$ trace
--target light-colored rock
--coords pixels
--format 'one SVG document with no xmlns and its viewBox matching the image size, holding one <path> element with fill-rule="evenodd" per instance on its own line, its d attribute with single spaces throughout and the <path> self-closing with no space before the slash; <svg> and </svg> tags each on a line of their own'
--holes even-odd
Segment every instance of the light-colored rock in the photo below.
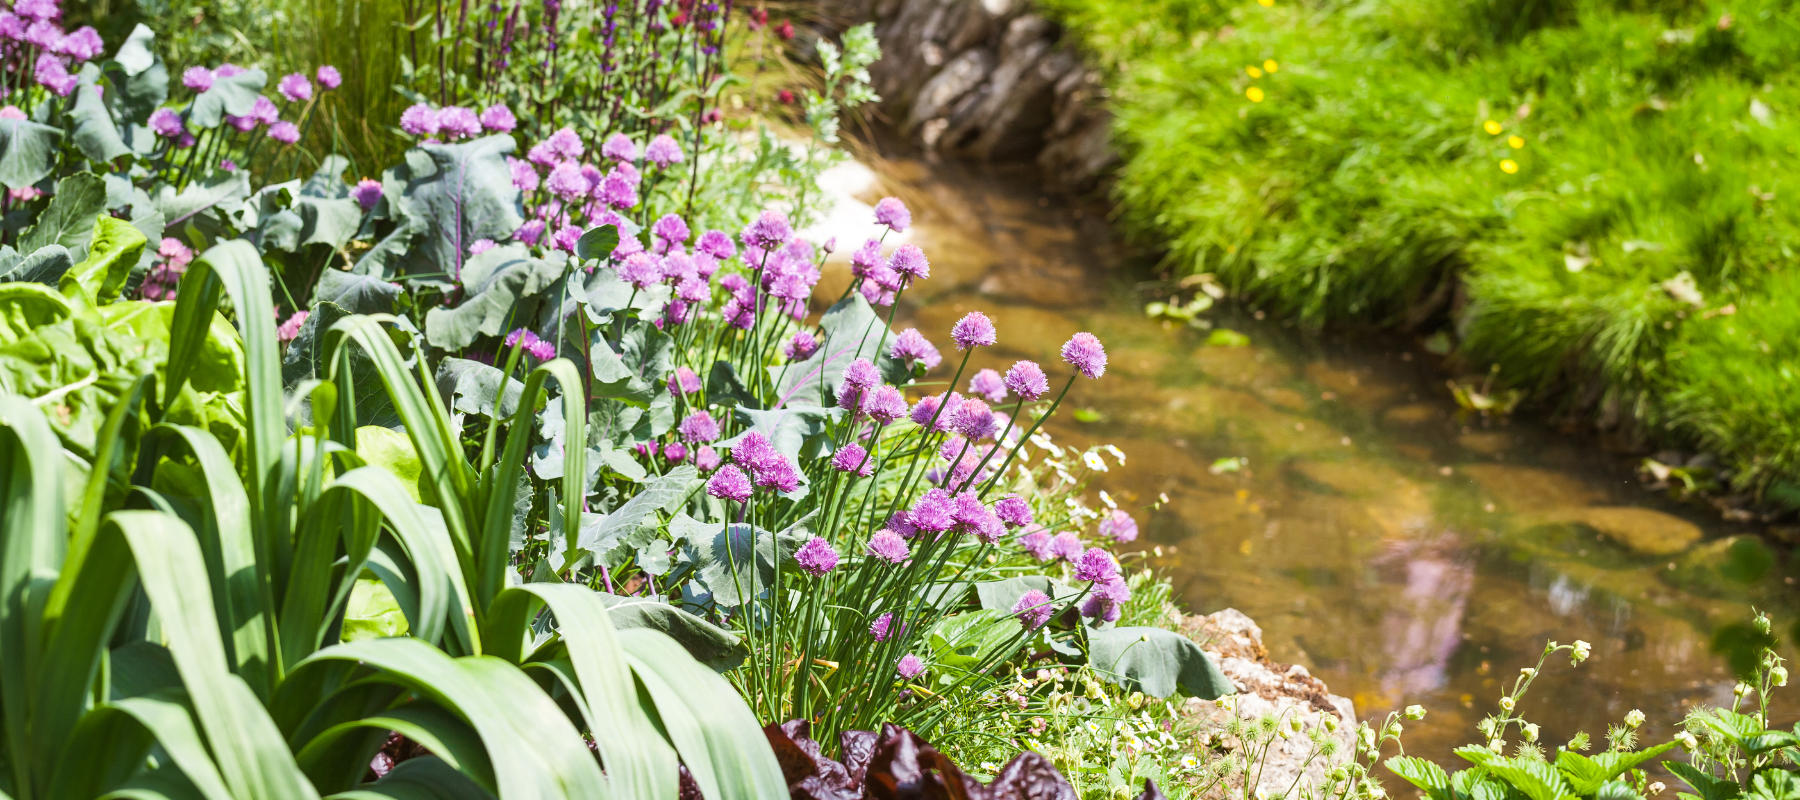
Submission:
<svg viewBox="0 0 1800 800">
<path fill-rule="evenodd" d="M 1189 699 L 1181 712 L 1199 724 L 1201 733 L 1212 737 L 1212 748 L 1228 752 L 1241 747 L 1242 743 L 1222 734 L 1233 715 L 1250 722 L 1269 715 L 1284 724 L 1298 717 L 1308 732 L 1323 729 L 1325 716 L 1333 718 L 1336 730 L 1325 734 L 1339 741 L 1341 755 L 1353 750 L 1356 723 L 1355 708 L 1349 699 L 1331 694 L 1327 686 L 1301 665 L 1288 665 L 1269 661 L 1260 629 L 1253 620 L 1233 608 L 1207 615 L 1183 617 L 1180 629 L 1197 642 L 1219 663 L 1222 672 L 1234 683 L 1240 693 L 1220 701 Z M 1306 786 L 1319 786 L 1335 763 L 1323 758 L 1311 759 L 1314 747 L 1306 733 L 1275 739 L 1249 793 L 1255 796 L 1302 796 Z M 1231 787 L 1226 795 L 1241 796 L 1241 787 Z"/>
<path fill-rule="evenodd" d="M 1661 511 L 1636 507 L 1593 507 L 1570 512 L 1567 518 L 1571 521 L 1579 522 L 1636 553 L 1654 556 L 1664 556 L 1679 553 L 1687 549 L 1702 537 L 1702 530 L 1691 522 Z"/>
</svg>

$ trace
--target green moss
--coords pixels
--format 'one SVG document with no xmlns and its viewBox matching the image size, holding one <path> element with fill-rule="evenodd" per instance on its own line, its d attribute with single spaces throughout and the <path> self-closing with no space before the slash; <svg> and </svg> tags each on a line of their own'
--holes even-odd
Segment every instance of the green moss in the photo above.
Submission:
<svg viewBox="0 0 1800 800">
<path fill-rule="evenodd" d="M 1740 487 L 1800 477 L 1800 404 L 1788 387 L 1799 319 L 1791 272 L 1800 208 L 1786 199 L 1800 190 L 1800 90 L 1793 78 L 1800 55 L 1800 4 L 1778 0 L 1725 3 L 1574 0 L 1362 0 L 1358 2 L 1275 2 L 1049 0 L 1049 5 L 1111 73 L 1117 144 L 1125 158 L 1115 190 L 1128 232 L 1166 248 L 1168 266 L 1182 272 L 1209 272 L 1250 302 L 1316 327 L 1343 322 L 1415 325 L 1446 309 L 1446 280 L 1459 277 L 1468 289 L 1451 314 L 1459 358 L 1477 370 L 1498 364 L 1502 380 L 1534 391 L 1540 403 L 1595 413 L 1614 408 L 1638 423 L 1714 450 L 1735 464 Z"/>
</svg>

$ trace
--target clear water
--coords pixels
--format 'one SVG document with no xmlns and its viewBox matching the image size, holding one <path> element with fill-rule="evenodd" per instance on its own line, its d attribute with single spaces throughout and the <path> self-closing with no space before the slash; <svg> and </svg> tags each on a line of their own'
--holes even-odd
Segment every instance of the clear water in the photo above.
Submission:
<svg viewBox="0 0 1800 800">
<path fill-rule="evenodd" d="M 1645 492 L 1631 472 L 1632 457 L 1610 453 L 1600 439 L 1525 421 L 1492 423 L 1460 418 L 1435 361 L 1412 341 L 1346 333 L 1307 338 L 1277 325 L 1218 311 L 1213 321 L 1250 337 L 1248 346 L 1208 346 L 1207 332 L 1146 319 L 1133 282 L 1149 274 L 1146 263 L 1123 248 L 1097 213 L 1040 198 L 1029 175 L 887 160 L 833 174 L 840 205 L 814 234 L 837 235 L 845 252 L 869 234 L 867 204 L 888 193 L 906 198 L 917 222 L 910 235 L 931 257 L 932 280 L 907 295 L 903 315 L 946 346 L 951 322 L 971 309 L 985 310 L 997 323 L 1001 339 L 970 366 L 1003 368 L 1019 357 L 1055 362 L 1055 348 L 1075 330 L 1090 330 L 1107 342 L 1111 365 L 1102 381 L 1080 381 L 1064 407 L 1096 411 L 1098 420 L 1082 424 L 1065 412 L 1051 430 L 1065 444 L 1114 443 L 1130 458 L 1095 482 L 1130 508 L 1146 507 L 1164 492 L 1172 501 L 1160 511 L 1138 513 L 1149 563 L 1171 579 L 1184 609 L 1199 614 L 1234 606 L 1259 622 L 1273 660 L 1304 665 L 1369 718 L 1418 702 L 1431 713 L 1407 728 L 1407 751 L 1461 767 L 1451 748 L 1479 739 L 1474 726 L 1548 640 L 1592 642 L 1594 658 L 1578 668 L 1553 661 L 1521 707 L 1552 745 L 1584 730 L 1597 739 L 1633 707 L 1645 711 L 1648 741 L 1664 741 L 1693 703 L 1729 703 L 1734 680 L 1708 645 L 1717 626 L 1747 619 L 1753 605 L 1772 613 L 1784 631 L 1799 605 L 1782 556 L 1756 581 L 1729 567 L 1708 571 L 1721 537 L 1747 533 L 1697 509 Z M 1597 509 L 1648 508 L 1639 527 L 1655 533 L 1690 523 L 1705 533 L 1700 542 L 1675 555 L 1641 555 L 1580 523 Z M 1774 721 L 1791 725 L 1800 704 L 1778 693 Z M 836 297 L 847 275 L 829 273 L 820 293 Z M 1240 472 L 1214 472 L 1217 459 L 1247 458 Z"/>
</svg>

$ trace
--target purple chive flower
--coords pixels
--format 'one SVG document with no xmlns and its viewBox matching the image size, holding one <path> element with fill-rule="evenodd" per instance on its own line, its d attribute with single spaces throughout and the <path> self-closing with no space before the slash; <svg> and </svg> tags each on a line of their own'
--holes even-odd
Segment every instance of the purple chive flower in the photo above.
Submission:
<svg viewBox="0 0 1800 800">
<path fill-rule="evenodd" d="M 868 546 L 868 551 L 870 555 L 887 562 L 897 564 L 904 562 L 911 554 L 904 538 L 899 534 L 891 530 L 883 529 L 875 533 L 870 539 Z"/>
<path fill-rule="evenodd" d="M 1077 580 L 1092 581 L 1104 581 L 1117 574 L 1117 565 L 1110 554 L 1102 548 L 1087 548 L 1075 562 L 1074 576 Z"/>
<path fill-rule="evenodd" d="M 478 120 L 484 129 L 497 133 L 508 133 L 514 130 L 517 125 L 516 117 L 505 104 L 493 104 L 484 109 L 481 113 Z"/>
<path fill-rule="evenodd" d="M 1056 557 L 1073 562 L 1082 556 L 1084 552 L 1084 546 L 1075 532 L 1063 532 L 1057 534 L 1051 542 L 1050 546 L 1052 554 Z"/>
<path fill-rule="evenodd" d="M 334 90 L 340 87 L 342 83 L 341 73 L 335 67 L 328 65 L 322 65 L 316 70 L 315 78 L 325 90 Z"/>
<path fill-rule="evenodd" d="M 40 56 L 37 61 L 34 80 L 59 96 L 67 97 L 79 83 L 79 78 L 69 73 L 61 60 L 54 56 Z"/>
<path fill-rule="evenodd" d="M 997 333 L 992 322 L 982 311 L 972 311 L 966 315 L 953 326 L 952 336 L 959 350 L 965 350 L 972 347 L 991 346 L 997 342 Z"/>
<path fill-rule="evenodd" d="M 750 498 L 752 489 L 748 476 L 735 465 L 727 465 L 719 469 L 708 482 L 706 490 L 709 495 L 721 499 L 744 503 Z"/>
<path fill-rule="evenodd" d="M 363 178 L 351 190 L 351 197 L 356 200 L 364 211 L 372 209 L 379 201 L 383 195 L 383 185 L 378 180 Z"/>
<path fill-rule="evenodd" d="M 971 380 L 969 386 L 970 394 L 986 397 L 990 403 L 999 404 L 1007 398 L 1007 387 L 1000 373 L 992 369 L 981 369 Z"/>
<path fill-rule="evenodd" d="M 986 403 L 978 399 L 966 398 L 953 412 L 947 412 L 951 428 L 972 441 L 978 441 L 995 435 L 999 429 L 999 423 Z"/>
<path fill-rule="evenodd" d="M 259 95 L 254 102 L 250 115 L 258 123 L 264 125 L 272 125 L 279 121 L 279 110 L 275 105 L 273 101 L 264 96 Z"/>
<path fill-rule="evenodd" d="M 923 280 L 929 278 L 929 264 L 922 250 L 915 245 L 909 243 L 900 245 L 889 257 L 887 267 L 902 278 L 910 280 Z"/>
<path fill-rule="evenodd" d="M 278 339 L 282 342 L 289 342 L 298 337 L 301 326 L 310 315 L 309 311 L 302 310 L 292 315 L 278 327 Z"/>
<path fill-rule="evenodd" d="M 964 491 L 955 495 L 952 500 L 952 515 L 960 529 L 966 532 L 978 530 L 990 512 L 977 495 L 971 491 Z"/>
<path fill-rule="evenodd" d="M 678 441 L 664 445 L 663 452 L 665 459 L 672 463 L 679 463 L 685 460 L 687 453 L 687 447 Z"/>
<path fill-rule="evenodd" d="M 601 149 L 601 153 L 603 157 L 619 162 L 631 162 L 637 159 L 637 146 L 629 137 L 622 133 L 615 133 L 604 142 Z"/>
<path fill-rule="evenodd" d="M 1093 618 L 1103 622 L 1115 622 L 1122 616 L 1119 604 L 1096 595 L 1091 595 L 1084 601 L 1080 612 L 1084 617 Z"/>
<path fill-rule="evenodd" d="M 1127 582 L 1123 576 L 1116 574 L 1105 580 L 1094 584 L 1092 588 L 1092 595 L 1114 603 L 1123 603 L 1130 599 L 1131 591 Z"/>
<path fill-rule="evenodd" d="M 18 0 L 14 6 L 14 11 L 22 18 L 37 21 L 48 21 L 56 19 L 61 13 L 57 0 Z"/>
<path fill-rule="evenodd" d="M 662 281 L 662 273 L 657 259 L 645 253 L 639 252 L 626 257 L 624 261 L 617 269 L 619 277 L 641 291 Z"/>
<path fill-rule="evenodd" d="M 782 354 L 790 361 L 798 362 L 807 360 L 819 350 L 820 343 L 810 332 L 802 330 L 795 333 L 791 339 L 783 345 Z"/>
<path fill-rule="evenodd" d="M 708 230 L 700 236 L 696 244 L 696 250 L 720 261 L 729 259 L 736 255 L 736 245 L 727 233 L 717 230 Z"/>
<path fill-rule="evenodd" d="M 403 131 L 414 136 L 425 137 L 434 136 L 438 133 L 439 125 L 438 113 L 426 103 L 417 103 L 407 108 L 401 115 L 400 124 Z"/>
<path fill-rule="evenodd" d="M 917 530 L 938 533 L 949 530 L 955 522 L 953 515 L 953 501 L 948 492 L 940 488 L 930 489 L 915 503 L 908 516 L 908 520 Z"/>
<path fill-rule="evenodd" d="M 668 385 L 671 395 L 678 396 L 698 392 L 701 388 L 701 381 L 698 375 L 690 368 L 684 366 L 676 368 L 668 381 Z"/>
<path fill-rule="evenodd" d="M 77 63 L 89 61 L 103 50 L 104 44 L 98 32 L 92 26 L 84 26 L 59 39 L 52 48 L 53 52 L 70 57 Z"/>
<path fill-rule="evenodd" d="M 555 231 L 552 237 L 552 246 L 556 249 L 571 253 L 573 253 L 576 245 L 584 232 L 581 228 L 573 225 L 567 225 Z"/>
<path fill-rule="evenodd" d="M 300 132 L 298 128 L 293 122 L 285 121 L 278 121 L 268 128 L 267 135 L 271 138 L 284 144 L 294 145 L 300 139 Z"/>
<path fill-rule="evenodd" d="M 683 160 L 684 154 L 675 140 L 667 134 L 661 134 L 653 138 L 645 150 L 645 159 L 661 168 L 666 168 Z"/>
<path fill-rule="evenodd" d="M 835 569 L 839 561 L 839 555 L 825 539 L 815 536 L 799 548 L 795 554 L 795 560 L 802 570 L 815 577 L 821 576 Z"/>
<path fill-rule="evenodd" d="M 907 328 L 898 335 L 890 350 L 890 356 L 907 363 L 909 367 L 916 362 L 925 364 L 929 370 L 942 361 L 938 351 L 916 328 Z"/>
<path fill-rule="evenodd" d="M 159 136 L 166 138 L 177 138 L 186 130 L 178 112 L 168 108 L 159 108 L 151 114 L 148 121 L 151 129 Z"/>
<path fill-rule="evenodd" d="M 1021 596 L 1012 608 L 1012 612 L 1027 630 L 1036 630 L 1046 624 L 1054 614 L 1054 608 L 1051 597 L 1042 591 L 1033 589 L 1026 592 Z"/>
<path fill-rule="evenodd" d="M 62 36 L 62 30 L 59 26 L 47 20 L 40 20 L 30 24 L 27 28 L 23 37 L 27 43 L 46 50 L 51 49 Z"/>
<path fill-rule="evenodd" d="M 874 464 L 865 448 L 858 444 L 853 442 L 845 445 L 834 454 L 831 461 L 832 467 L 841 472 L 852 472 L 861 477 L 868 477 L 872 472 Z"/>
<path fill-rule="evenodd" d="M 290 102 L 300 103 L 312 99 L 314 91 L 311 83 L 305 74 L 297 72 L 284 76 L 278 83 L 277 90 L 280 95 Z"/>
<path fill-rule="evenodd" d="M 1100 340 L 1089 332 L 1078 332 L 1061 349 L 1062 358 L 1084 376 L 1091 379 L 1099 379 L 1104 373 L 1108 357 Z"/>
<path fill-rule="evenodd" d="M 705 279 L 696 275 L 679 280 L 675 290 L 676 297 L 685 303 L 696 304 L 705 303 L 711 299 L 711 285 Z"/>
<path fill-rule="evenodd" d="M 543 236 L 546 228 L 545 222 L 540 219 L 530 219 L 525 222 L 513 234 L 513 239 L 529 246 L 535 246 Z"/>
<path fill-rule="evenodd" d="M 896 672 L 903 680 L 911 680 L 925 672 L 926 667 L 923 661 L 917 656 L 909 653 L 901 657 L 896 664 Z"/>
<path fill-rule="evenodd" d="M 1046 530 L 1038 529 L 1026 534 L 1020 538 L 1020 545 L 1027 553 L 1040 562 L 1046 562 L 1054 559 L 1055 555 L 1051 547 L 1051 536 Z"/>
<path fill-rule="evenodd" d="M 911 224 L 911 216 L 910 212 L 902 201 L 896 197 L 886 197 L 879 201 L 875 208 L 875 218 L 877 223 L 885 226 L 897 233 L 905 231 Z"/>
<path fill-rule="evenodd" d="M 792 462 L 777 453 L 774 459 L 756 475 L 755 482 L 758 487 L 771 489 L 783 494 L 792 493 L 800 487 L 801 475 Z"/>
<path fill-rule="evenodd" d="M 939 396 L 928 396 L 923 398 L 914 405 L 909 416 L 914 423 L 921 426 L 929 425 L 933 418 L 939 415 L 939 411 L 943 398 Z"/>
<path fill-rule="evenodd" d="M 531 356 L 540 361 L 547 361 L 556 357 L 556 349 L 552 344 L 539 338 L 535 333 L 523 328 L 512 331 L 504 340 L 503 346 L 509 349 L 522 342 L 522 349 Z"/>
<path fill-rule="evenodd" d="M 672 213 L 665 215 L 652 224 L 651 229 L 652 234 L 670 245 L 679 245 L 685 243 L 691 235 L 690 229 L 683 219 L 678 215 Z"/>
<path fill-rule="evenodd" d="M 443 108 L 439 113 L 439 131 L 445 136 L 452 139 L 473 137 L 482 133 L 482 126 L 475 112 L 467 108 L 456 106 Z"/>
<path fill-rule="evenodd" d="M 906 509 L 901 509 L 894 512 L 888 520 L 885 529 L 893 532 L 906 539 L 910 539 L 918 535 L 919 531 L 912 523 L 910 519 L 910 511 Z"/>
<path fill-rule="evenodd" d="M 883 266 L 883 262 L 880 252 L 880 241 L 873 239 L 868 239 L 850 256 L 850 262 L 853 275 L 858 278 L 871 278 L 877 268 Z"/>
<path fill-rule="evenodd" d="M 907 415 L 908 407 L 903 395 L 896 387 L 883 385 L 870 392 L 862 399 L 861 410 L 878 423 L 884 425 L 891 423 Z"/>
<path fill-rule="evenodd" d="M 740 238 L 746 246 L 759 248 L 766 251 L 773 251 L 785 245 L 793 236 L 792 228 L 785 215 L 777 211 L 767 210 L 762 212 L 758 219 L 746 227 Z"/>
<path fill-rule="evenodd" d="M 595 196 L 610 207 L 619 210 L 629 209 L 636 206 L 639 200 L 635 185 L 615 169 L 603 179 Z"/>
<path fill-rule="evenodd" d="M 697 449 L 695 456 L 695 466 L 703 472 L 709 472 L 720 465 L 721 459 L 716 450 L 709 446 L 703 445 Z"/>
<path fill-rule="evenodd" d="M 1138 535 L 1138 525 L 1128 512 L 1120 509 L 1114 509 L 1099 523 L 1099 531 L 1100 535 L 1109 537 L 1118 542 L 1127 542 L 1134 541 Z"/>
<path fill-rule="evenodd" d="M 580 165 L 573 162 L 563 162 L 555 167 L 544 181 L 544 185 L 551 193 L 565 201 L 572 201 L 588 194 L 589 188 L 586 180 L 581 172 Z"/>
<path fill-rule="evenodd" d="M 498 246 L 493 239 L 479 239 L 470 245 L 469 250 L 470 256 L 475 256 L 493 249 Z"/>
<path fill-rule="evenodd" d="M 678 432 L 682 439 L 688 442 L 706 443 L 716 441 L 720 435 L 720 430 L 716 421 L 705 411 L 695 411 L 682 420 L 678 427 Z"/>
<path fill-rule="evenodd" d="M 1016 494 L 1010 494 L 1001 498 L 995 503 L 994 512 L 1008 527 L 1021 528 L 1031 524 L 1034 518 L 1032 510 L 1027 502 Z"/>
<path fill-rule="evenodd" d="M 585 147 L 579 135 L 570 127 L 565 126 L 554 132 L 541 143 L 546 148 L 549 155 L 556 160 L 579 160 L 586 152 Z"/>
<path fill-rule="evenodd" d="M 871 389 L 881 383 L 881 377 L 879 371 L 867 358 L 857 358 L 844 369 L 843 378 L 844 383 L 863 390 Z"/>
<path fill-rule="evenodd" d="M 1005 386 L 1026 401 L 1036 401 L 1046 394 L 1048 389 L 1047 377 L 1043 371 L 1034 361 L 1017 361 L 1005 374 Z"/>
<path fill-rule="evenodd" d="M 889 612 L 881 615 L 871 624 L 869 630 L 870 634 L 875 641 L 880 642 L 886 641 L 892 633 L 893 614 Z"/>
<path fill-rule="evenodd" d="M 527 161 L 513 158 L 508 155 L 507 160 L 512 182 L 515 187 L 525 192 L 535 191 L 540 186 L 540 177 L 534 165 Z"/>
</svg>

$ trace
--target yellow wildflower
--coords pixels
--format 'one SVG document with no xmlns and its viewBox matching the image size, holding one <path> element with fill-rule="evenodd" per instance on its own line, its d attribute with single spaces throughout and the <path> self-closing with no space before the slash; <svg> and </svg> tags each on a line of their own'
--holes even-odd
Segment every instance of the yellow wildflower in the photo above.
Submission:
<svg viewBox="0 0 1800 800">
<path fill-rule="evenodd" d="M 1247 98 L 1254 103 L 1259 103 L 1263 101 L 1265 97 L 1264 91 L 1258 87 L 1252 86 L 1247 89 L 1246 94 Z"/>
<path fill-rule="evenodd" d="M 1255 66 L 1248 66 L 1246 69 L 1246 73 L 1252 78 L 1261 78 L 1264 74 L 1262 70 Z"/>
<path fill-rule="evenodd" d="M 1279 66 L 1277 62 L 1273 60 L 1264 60 L 1262 67 L 1263 70 L 1269 73 L 1273 73 L 1278 71 Z"/>
<path fill-rule="evenodd" d="M 1525 140 L 1519 136 L 1516 135 L 1508 137 L 1507 144 L 1514 149 L 1522 149 L 1525 145 Z"/>
<path fill-rule="evenodd" d="M 1483 128 L 1489 135 L 1497 135 L 1501 133 L 1503 129 L 1500 123 L 1493 120 L 1488 120 L 1483 124 Z"/>
<path fill-rule="evenodd" d="M 1510 159 L 1503 159 L 1499 165 L 1501 170 L 1508 174 L 1513 174 L 1518 171 L 1519 165 L 1514 161 Z"/>
<path fill-rule="evenodd" d="M 1274 4 L 1274 0 L 1258 0 L 1259 4 L 1265 7 L 1272 7 Z"/>
</svg>

